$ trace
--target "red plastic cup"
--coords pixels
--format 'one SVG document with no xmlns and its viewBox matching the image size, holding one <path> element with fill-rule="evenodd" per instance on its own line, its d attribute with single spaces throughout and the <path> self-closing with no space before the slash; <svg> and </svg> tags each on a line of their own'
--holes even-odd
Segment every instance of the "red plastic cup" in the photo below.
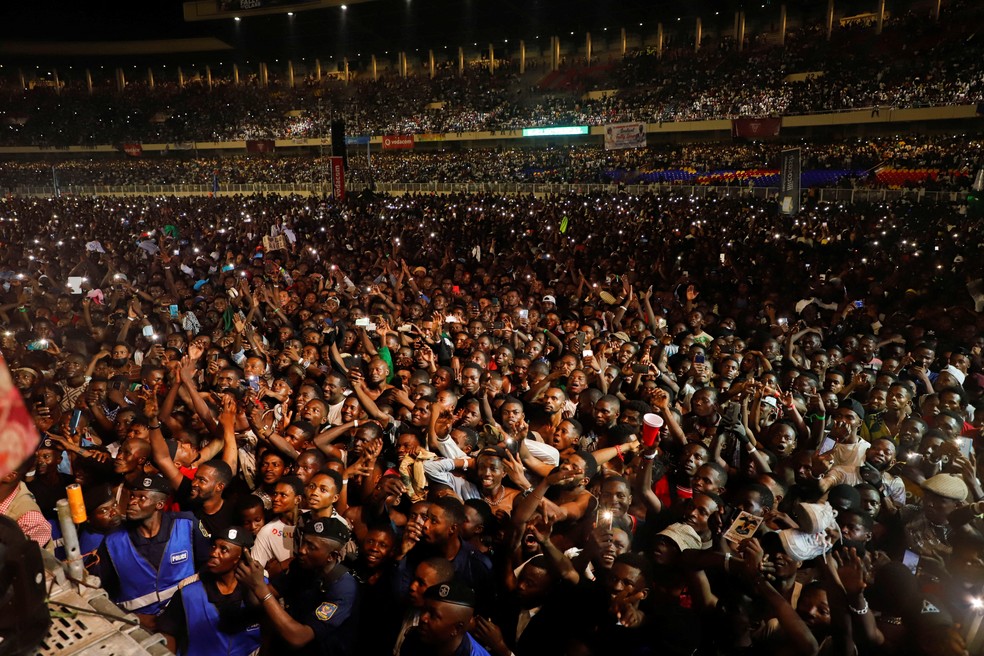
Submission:
<svg viewBox="0 0 984 656">
<path fill-rule="evenodd" d="M 642 441 L 645 446 L 650 447 L 655 444 L 659 436 L 660 431 L 664 423 L 663 419 L 660 415 L 653 413 L 646 413 L 643 418 L 643 426 Z"/>
</svg>

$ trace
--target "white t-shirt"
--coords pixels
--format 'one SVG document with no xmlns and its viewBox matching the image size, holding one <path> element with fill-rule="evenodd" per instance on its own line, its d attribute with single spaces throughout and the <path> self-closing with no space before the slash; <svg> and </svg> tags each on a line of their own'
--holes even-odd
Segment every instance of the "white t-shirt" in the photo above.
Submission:
<svg viewBox="0 0 984 656">
<path fill-rule="evenodd" d="M 293 557 L 295 527 L 286 524 L 279 518 L 264 525 L 257 534 L 251 552 L 252 558 L 265 567 L 270 560 L 275 559 L 281 562 Z"/>
</svg>

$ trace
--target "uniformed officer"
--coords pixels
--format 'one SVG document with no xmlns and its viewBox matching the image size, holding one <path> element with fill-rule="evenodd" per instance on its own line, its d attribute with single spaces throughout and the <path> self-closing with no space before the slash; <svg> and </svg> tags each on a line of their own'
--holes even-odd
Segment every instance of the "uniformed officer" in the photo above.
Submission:
<svg viewBox="0 0 984 656">
<path fill-rule="evenodd" d="M 291 562 L 288 570 L 269 584 L 263 582 L 263 567 L 251 558 L 241 561 L 236 571 L 236 578 L 248 587 L 258 599 L 275 632 L 270 653 L 341 656 L 355 652 L 358 615 L 358 582 L 342 563 L 342 548 L 352 536 L 348 528 L 340 519 L 328 518 L 311 520 L 305 527 L 296 558 Z"/>
<path fill-rule="evenodd" d="M 153 628 L 153 617 L 160 613 L 177 590 L 179 582 L 193 575 L 209 556 L 210 542 L 201 531 L 197 519 L 190 513 L 163 512 L 171 492 L 167 481 L 159 475 L 143 476 L 131 485 L 126 514 L 126 530 L 109 534 L 99 549 L 100 562 L 99 575 L 111 599 L 124 609 L 138 615 L 145 626 Z"/>
<path fill-rule="evenodd" d="M 165 635 L 169 648 L 182 656 L 248 656 L 258 651 L 261 645 L 260 622 L 263 613 L 254 602 L 247 605 L 248 589 L 236 581 L 235 572 L 244 552 L 253 545 L 253 535 L 243 527 L 233 526 L 214 534 L 210 557 L 200 572 L 179 584 L 179 589 L 157 621 L 156 630 Z"/>
<path fill-rule="evenodd" d="M 102 545 L 107 535 L 120 529 L 123 519 L 118 510 L 118 503 L 112 487 L 106 484 L 100 484 L 83 489 L 83 499 L 87 516 L 87 522 L 78 528 L 78 537 L 80 552 L 83 556 L 96 552 Z M 66 556 L 60 526 L 57 521 L 51 521 L 52 537 L 55 548 L 55 557 L 64 560 Z"/>
<path fill-rule="evenodd" d="M 408 631 L 399 656 L 490 656 L 488 651 L 483 648 L 467 631 L 474 615 L 475 603 L 475 593 L 470 587 L 458 580 L 431 586 L 424 594 L 424 607 L 418 625 Z"/>
</svg>

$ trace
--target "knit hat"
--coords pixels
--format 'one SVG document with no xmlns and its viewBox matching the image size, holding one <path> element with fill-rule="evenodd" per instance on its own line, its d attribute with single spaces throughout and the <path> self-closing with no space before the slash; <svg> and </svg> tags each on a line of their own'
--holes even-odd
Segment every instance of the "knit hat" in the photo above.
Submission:
<svg viewBox="0 0 984 656">
<path fill-rule="evenodd" d="M 945 474 L 941 473 L 936 475 L 925 481 L 922 485 L 923 489 L 933 493 L 941 497 L 958 501 L 962 501 L 966 499 L 968 494 L 968 487 L 960 477 L 950 474 Z"/>
</svg>

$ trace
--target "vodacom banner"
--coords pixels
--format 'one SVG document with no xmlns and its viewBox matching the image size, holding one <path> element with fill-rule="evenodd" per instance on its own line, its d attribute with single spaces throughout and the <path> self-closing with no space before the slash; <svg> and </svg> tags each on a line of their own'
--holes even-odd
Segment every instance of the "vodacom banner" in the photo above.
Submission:
<svg viewBox="0 0 984 656">
<path fill-rule="evenodd" d="M 382 137 L 382 147 L 384 150 L 397 149 L 414 149 L 414 135 L 391 135 Z"/>
</svg>

